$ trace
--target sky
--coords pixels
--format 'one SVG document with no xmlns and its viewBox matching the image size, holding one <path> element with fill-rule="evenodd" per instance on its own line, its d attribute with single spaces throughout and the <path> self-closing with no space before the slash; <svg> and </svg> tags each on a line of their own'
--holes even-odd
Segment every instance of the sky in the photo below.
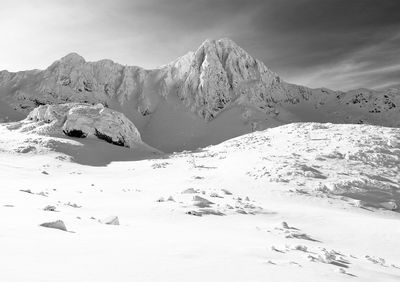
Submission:
<svg viewBox="0 0 400 282">
<path fill-rule="evenodd" d="M 400 85 L 400 0 L 100 0 L 0 0 L 0 69 L 15 71 L 31 69 L 44 69 L 56 60 L 72 52 L 76 52 L 90 62 L 106 58 L 125 65 L 135 65 L 147 68 L 154 68 L 166 64 L 189 51 L 194 50 L 206 39 L 230 38 L 256 58 L 262 61 L 286 81 L 313 87 L 325 87 L 337 90 L 346 90 L 358 88 L 383 88 Z"/>
</svg>

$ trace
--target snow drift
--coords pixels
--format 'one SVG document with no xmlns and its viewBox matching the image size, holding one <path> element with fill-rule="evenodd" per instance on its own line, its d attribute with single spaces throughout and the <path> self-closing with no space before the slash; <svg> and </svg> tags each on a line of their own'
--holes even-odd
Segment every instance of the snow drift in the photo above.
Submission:
<svg viewBox="0 0 400 282">
<path fill-rule="evenodd" d="M 399 211 L 400 199 L 400 129 L 367 125 L 359 125 L 307 123 L 295 123 L 241 136 L 224 142 L 216 146 L 208 147 L 206 152 L 201 152 L 197 155 L 212 155 L 216 158 L 225 158 L 226 165 L 237 163 L 247 176 L 263 184 L 266 182 L 279 183 L 286 186 L 293 187 L 292 193 L 320 196 L 330 195 L 343 196 L 354 200 L 348 201 L 360 207 L 367 207 L 382 208 Z"/>
</svg>

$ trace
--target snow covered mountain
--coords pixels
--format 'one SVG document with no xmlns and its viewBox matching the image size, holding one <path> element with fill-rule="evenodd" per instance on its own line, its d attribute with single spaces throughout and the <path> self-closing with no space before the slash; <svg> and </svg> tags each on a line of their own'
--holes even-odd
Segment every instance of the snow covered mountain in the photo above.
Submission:
<svg viewBox="0 0 400 282">
<path fill-rule="evenodd" d="M 347 92 L 342 92 L 325 89 L 313 89 L 284 82 L 280 77 L 229 39 L 206 40 L 195 52 L 190 52 L 167 65 L 151 70 L 133 66 L 124 66 L 109 60 L 103 60 L 96 62 L 86 62 L 79 54 L 72 53 L 55 62 L 44 71 L 35 70 L 12 73 L 5 71 L 0 72 L 0 120 L 18 120 L 39 105 L 75 102 L 96 104 L 100 103 L 107 107 L 123 113 L 135 124 L 145 142 L 165 152 L 195 148 L 217 143 L 242 134 L 292 122 L 306 121 L 344 123 L 365 123 L 396 127 L 400 126 L 400 90 L 393 89 L 377 91 L 362 89 Z"/>
</svg>

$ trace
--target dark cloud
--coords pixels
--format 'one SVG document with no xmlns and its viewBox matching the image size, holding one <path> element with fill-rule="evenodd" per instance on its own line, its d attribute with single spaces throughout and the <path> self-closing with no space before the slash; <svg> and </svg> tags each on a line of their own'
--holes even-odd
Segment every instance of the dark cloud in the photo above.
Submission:
<svg viewBox="0 0 400 282">
<path fill-rule="evenodd" d="M 280 50 L 277 54 L 277 58 L 292 58 L 303 65 L 311 65 L 333 61 L 361 48 L 389 38 L 399 31 L 400 21 L 398 14 L 400 10 L 400 1 L 392 0 L 298 0 L 294 1 L 282 0 L 267 0 L 253 20 L 253 24 L 257 35 L 263 37 L 264 41 L 275 50 Z"/>
<path fill-rule="evenodd" d="M 400 31 L 400 0 L 261 0 L 199 0 L 185 1 L 181 0 L 161 1 L 152 0 L 140 5 L 128 4 L 129 8 L 149 16 L 149 21 L 157 22 L 161 29 L 154 31 L 154 25 L 149 25 L 155 34 L 165 42 L 178 39 L 184 46 L 191 45 L 195 48 L 205 37 L 222 36 L 229 36 L 255 56 L 261 59 L 271 68 L 281 74 L 285 78 L 305 83 L 307 79 L 296 79 L 300 76 L 304 76 L 304 72 L 309 72 L 314 75 L 322 68 L 328 68 L 343 73 L 339 66 L 352 64 L 359 75 L 354 74 L 351 81 L 343 79 L 342 83 L 332 77 L 336 75 L 334 71 L 330 73 L 331 81 L 321 75 L 317 81 L 309 80 L 309 86 L 321 86 L 325 83 L 334 88 L 343 89 L 365 85 L 372 87 L 384 84 L 394 79 L 390 73 L 376 75 L 372 80 L 363 71 L 383 68 L 392 65 L 400 64 L 400 42 L 397 36 Z M 182 39 L 186 37 L 197 38 L 191 41 Z"/>
</svg>

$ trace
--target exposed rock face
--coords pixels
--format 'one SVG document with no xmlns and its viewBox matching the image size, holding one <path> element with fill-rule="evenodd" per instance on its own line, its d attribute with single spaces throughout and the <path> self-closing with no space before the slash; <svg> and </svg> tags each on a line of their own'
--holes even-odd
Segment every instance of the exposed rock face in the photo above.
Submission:
<svg viewBox="0 0 400 282">
<path fill-rule="evenodd" d="M 40 226 L 48 228 L 58 229 L 63 231 L 67 231 L 67 229 L 63 221 L 62 220 L 58 220 L 53 222 L 48 222 L 40 224 Z"/>
<path fill-rule="evenodd" d="M 49 105 L 45 105 L 37 107 L 28 115 L 27 120 L 38 122 L 43 122 L 49 124 L 49 130 L 55 130 L 60 129 L 65 134 L 72 137 L 84 138 L 88 136 L 95 136 L 108 142 L 119 146 L 132 147 L 136 144 L 142 142 L 138 131 L 132 122 L 127 119 L 124 115 L 110 109 L 106 108 L 101 104 L 96 105 L 69 103 L 71 104 Z"/>
</svg>

